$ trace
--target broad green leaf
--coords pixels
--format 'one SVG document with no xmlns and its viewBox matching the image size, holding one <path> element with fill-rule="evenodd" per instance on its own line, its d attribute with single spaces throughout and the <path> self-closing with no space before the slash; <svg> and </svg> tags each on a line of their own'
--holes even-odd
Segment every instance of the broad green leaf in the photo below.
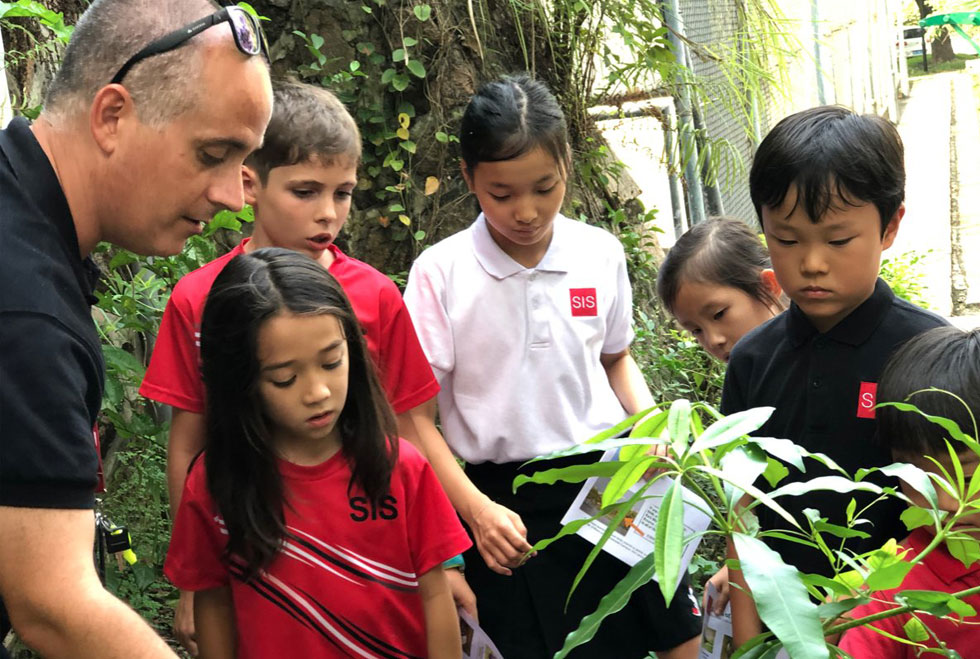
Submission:
<svg viewBox="0 0 980 659">
<path fill-rule="evenodd" d="M 770 497 L 775 498 L 782 496 L 797 496 L 816 491 L 834 491 L 839 492 L 864 491 L 881 494 L 882 488 L 874 483 L 866 482 L 855 482 L 840 476 L 822 476 L 806 481 L 789 483 L 774 490 L 769 493 Z"/>
<path fill-rule="evenodd" d="M 655 554 L 649 554 L 636 563 L 622 580 L 606 595 L 601 599 L 595 612 L 583 618 L 578 628 L 567 636 L 564 644 L 560 651 L 554 655 L 554 659 L 563 659 L 575 648 L 588 642 L 594 637 L 602 621 L 608 616 L 620 611 L 627 603 L 635 590 L 648 583 L 655 572 L 654 560 Z"/>
<path fill-rule="evenodd" d="M 809 457 L 809 452 L 789 440 L 769 437 L 750 437 L 748 441 L 759 446 L 765 451 L 771 455 L 781 460 L 794 466 L 802 472 L 806 472 L 806 467 L 802 457 Z"/>
<path fill-rule="evenodd" d="M 954 597 L 950 596 L 947 601 L 947 604 L 953 613 L 963 618 L 975 616 L 977 615 L 976 609 L 967 603 Z"/>
<path fill-rule="evenodd" d="M 897 477 L 902 480 L 924 497 L 934 509 L 938 509 L 938 499 L 934 485 L 926 472 L 915 465 L 904 463 L 894 463 L 883 467 L 867 469 L 859 469 L 855 476 L 855 480 L 860 481 L 868 474 L 877 471 L 889 476 Z"/>
<path fill-rule="evenodd" d="M 851 610 L 860 605 L 867 603 L 871 599 L 866 596 L 856 597 L 828 602 L 818 605 L 817 610 L 821 620 L 835 620 L 843 614 Z"/>
<path fill-rule="evenodd" d="M 945 539 L 946 546 L 952 556 L 961 562 L 965 567 L 969 567 L 980 560 L 980 541 L 973 538 L 964 537 L 960 538 L 949 537 Z"/>
<path fill-rule="evenodd" d="M 922 643 L 929 640 L 930 636 L 929 632 L 921 621 L 916 618 L 911 618 L 903 625 L 903 629 L 908 639 L 917 643 Z"/>
<path fill-rule="evenodd" d="M 747 444 L 735 448 L 724 455 L 721 460 L 721 466 L 724 473 L 734 478 L 741 479 L 750 484 L 754 483 L 759 476 L 763 474 L 768 467 L 768 458 L 757 446 Z M 741 496 L 741 492 L 733 485 L 726 492 L 730 502 L 735 503 Z"/>
<path fill-rule="evenodd" d="M 907 508 L 902 512 L 900 517 L 906 528 L 910 531 L 923 526 L 929 525 L 934 523 L 934 518 L 932 512 L 923 508 L 912 506 Z"/>
<path fill-rule="evenodd" d="M 771 407 L 759 407 L 732 414 L 717 421 L 707 428 L 694 442 L 691 447 L 691 451 L 695 453 L 707 449 L 716 447 L 742 437 L 758 429 L 769 419 L 775 408 Z"/>
<path fill-rule="evenodd" d="M 679 457 L 685 454 L 690 434 L 690 428 L 691 408 L 690 401 L 683 399 L 679 399 L 672 402 L 669 412 L 667 426 L 670 442 L 675 454 Z"/>
<path fill-rule="evenodd" d="M 658 407 L 653 407 L 642 416 L 634 425 L 628 436 L 631 437 L 659 437 L 666 425 L 666 421 L 668 413 L 659 409 Z M 626 447 L 621 450 L 620 459 L 627 462 L 642 454 L 647 450 L 643 446 L 637 447 Z"/>
<path fill-rule="evenodd" d="M 417 59 L 410 59 L 406 64 L 406 66 L 410 72 L 414 75 L 419 78 L 425 78 L 427 73 L 425 68 L 423 64 Z"/>
<path fill-rule="evenodd" d="M 398 144 L 399 146 L 410 153 L 415 154 L 417 147 L 415 142 L 408 140 L 404 140 Z"/>
<path fill-rule="evenodd" d="M 768 458 L 766 468 L 762 474 L 771 487 L 776 487 L 778 483 L 788 475 L 789 471 L 783 463 L 773 458 Z"/>
<path fill-rule="evenodd" d="M 428 20 L 431 15 L 431 6 L 427 4 L 423 4 L 413 7 L 413 12 L 418 20 L 423 22 Z"/>
<path fill-rule="evenodd" d="M 779 555 L 758 539 L 737 532 L 733 538 L 743 574 L 752 593 L 761 619 L 783 644 L 792 659 L 828 659 L 829 655 L 823 635 L 823 630 L 816 605 L 812 602 L 797 570 L 783 562 Z"/>
<path fill-rule="evenodd" d="M 103 355 L 108 369 L 115 372 L 118 376 L 124 376 L 142 378 L 145 369 L 139 359 L 130 353 L 118 347 L 108 344 L 103 344 L 102 349 Z"/>
<path fill-rule="evenodd" d="M 667 606 L 669 606 L 676 591 L 684 545 L 684 533 L 683 518 L 684 512 L 683 489 L 679 481 L 674 480 L 665 494 L 657 518 L 654 555 L 656 575 Z"/>
<path fill-rule="evenodd" d="M 513 491 L 516 492 L 517 488 L 526 483 L 540 483 L 550 485 L 560 481 L 565 482 L 582 482 L 594 476 L 603 477 L 611 477 L 624 463 L 617 461 L 601 461 L 591 464 L 575 465 L 536 472 L 530 475 L 520 474 L 513 480 Z"/>
<path fill-rule="evenodd" d="M 391 82 L 392 86 L 395 90 L 400 92 L 406 90 L 410 83 L 410 80 L 407 75 L 401 73 L 397 73 L 394 77 Z"/>
<path fill-rule="evenodd" d="M 894 589 L 900 586 L 909 572 L 914 565 L 899 558 L 895 557 L 893 561 L 884 562 L 881 566 L 875 568 L 867 575 L 866 582 L 869 589 L 873 591 L 881 591 Z"/>
<path fill-rule="evenodd" d="M 839 538 L 867 538 L 871 536 L 867 533 L 856 529 L 833 524 L 823 521 L 819 521 L 814 523 L 815 530 L 821 533 L 827 533 Z"/>
<path fill-rule="evenodd" d="M 623 467 L 612 476 L 602 494 L 601 506 L 606 507 L 615 503 L 621 499 L 633 485 L 637 483 L 651 467 L 655 466 L 659 459 L 653 455 L 645 458 L 637 459 L 630 463 L 623 463 Z"/>
<path fill-rule="evenodd" d="M 860 585 L 861 581 L 859 576 L 854 588 L 837 580 L 818 574 L 806 574 L 800 573 L 801 579 L 805 585 L 815 588 L 822 588 L 837 595 L 850 596 Z"/>
</svg>

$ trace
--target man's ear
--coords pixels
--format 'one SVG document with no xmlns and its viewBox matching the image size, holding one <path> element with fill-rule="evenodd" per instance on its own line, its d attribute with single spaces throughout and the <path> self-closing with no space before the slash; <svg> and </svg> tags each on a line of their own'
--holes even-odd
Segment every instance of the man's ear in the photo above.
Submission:
<svg viewBox="0 0 980 659">
<path fill-rule="evenodd" d="M 241 171 L 244 195 L 244 199 L 247 204 L 255 206 L 256 201 L 257 190 L 262 187 L 261 179 L 256 171 L 247 165 L 243 165 Z"/>
<path fill-rule="evenodd" d="M 107 155 L 113 153 L 118 147 L 120 135 L 125 130 L 125 124 L 129 121 L 140 121 L 136 115 L 135 105 L 127 89 L 119 84 L 111 84 L 103 87 L 97 92 L 90 107 L 89 124 L 93 138 L 100 150 Z"/>
<path fill-rule="evenodd" d="M 471 193 L 475 193 L 473 182 L 472 172 L 471 172 L 464 160 L 460 160 L 460 167 L 463 178 L 466 183 L 468 188 Z"/>
<path fill-rule="evenodd" d="M 779 300 L 782 294 L 782 289 L 776 277 L 773 269 L 769 268 L 766 268 L 760 271 L 760 278 L 763 289 L 769 293 L 774 300 Z"/>
<path fill-rule="evenodd" d="M 903 201 L 886 226 L 882 239 L 882 250 L 888 249 L 893 243 L 897 235 L 900 225 L 905 213 L 905 205 Z"/>
</svg>

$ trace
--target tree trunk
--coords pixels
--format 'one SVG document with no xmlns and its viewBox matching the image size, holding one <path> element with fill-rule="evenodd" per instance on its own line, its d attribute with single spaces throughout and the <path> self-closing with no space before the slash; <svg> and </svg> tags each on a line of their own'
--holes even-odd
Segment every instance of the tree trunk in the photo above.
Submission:
<svg viewBox="0 0 980 659">
<path fill-rule="evenodd" d="M 932 59 L 932 63 L 940 63 L 954 60 L 955 56 L 952 46 L 949 29 L 944 26 L 938 29 L 931 43 Z M 922 20 L 936 11 L 928 0 L 915 0 Z"/>
</svg>

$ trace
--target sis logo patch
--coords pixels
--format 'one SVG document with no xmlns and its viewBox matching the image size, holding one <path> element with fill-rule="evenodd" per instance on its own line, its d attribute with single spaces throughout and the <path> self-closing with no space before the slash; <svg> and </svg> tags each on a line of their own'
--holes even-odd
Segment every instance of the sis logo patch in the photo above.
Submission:
<svg viewBox="0 0 980 659">
<path fill-rule="evenodd" d="M 569 288 L 570 296 L 571 312 L 573 317 L 584 316 L 597 316 L 598 311 L 597 304 L 597 296 L 595 288 Z"/>
<path fill-rule="evenodd" d="M 857 418 L 875 419 L 875 411 L 877 387 L 877 383 L 869 382 L 861 382 L 860 386 L 857 411 Z"/>
</svg>

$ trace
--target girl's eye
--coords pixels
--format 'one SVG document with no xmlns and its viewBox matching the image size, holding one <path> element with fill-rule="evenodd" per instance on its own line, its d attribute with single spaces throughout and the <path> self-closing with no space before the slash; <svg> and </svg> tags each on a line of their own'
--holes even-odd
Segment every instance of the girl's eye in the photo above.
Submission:
<svg viewBox="0 0 980 659">
<path fill-rule="evenodd" d="M 352 198 L 352 191 L 346 190 L 336 190 L 336 196 L 341 199 L 346 200 Z"/>
<path fill-rule="evenodd" d="M 693 328 L 695 329 L 691 329 L 687 330 L 695 337 L 699 337 L 703 331 L 699 328 Z"/>
<path fill-rule="evenodd" d="M 546 189 L 537 191 L 538 194 L 544 196 L 549 194 L 554 191 L 557 187 L 557 182 L 550 187 Z"/>
<path fill-rule="evenodd" d="M 274 386 L 278 388 L 286 388 L 293 384 L 296 379 L 295 375 L 285 380 L 280 381 L 274 380 L 270 380 L 270 383 Z"/>
<path fill-rule="evenodd" d="M 492 193 L 490 193 L 490 195 L 494 200 L 499 201 L 504 201 L 508 199 L 510 195 L 496 195 Z"/>
<path fill-rule="evenodd" d="M 836 246 L 843 246 L 849 243 L 854 237 L 848 237 L 850 238 L 829 241 L 831 245 Z"/>
<path fill-rule="evenodd" d="M 788 239 L 785 239 L 775 238 L 776 242 L 781 245 L 786 246 L 790 246 L 794 245 L 798 242 L 797 241 Z"/>
<path fill-rule="evenodd" d="M 336 360 L 338 361 L 332 363 L 324 364 L 323 367 L 326 370 L 333 370 L 337 368 L 342 364 L 342 360 Z"/>
<path fill-rule="evenodd" d="M 716 322 L 717 321 L 721 320 L 727 310 L 727 308 L 723 308 L 714 314 L 713 318 Z"/>
</svg>

